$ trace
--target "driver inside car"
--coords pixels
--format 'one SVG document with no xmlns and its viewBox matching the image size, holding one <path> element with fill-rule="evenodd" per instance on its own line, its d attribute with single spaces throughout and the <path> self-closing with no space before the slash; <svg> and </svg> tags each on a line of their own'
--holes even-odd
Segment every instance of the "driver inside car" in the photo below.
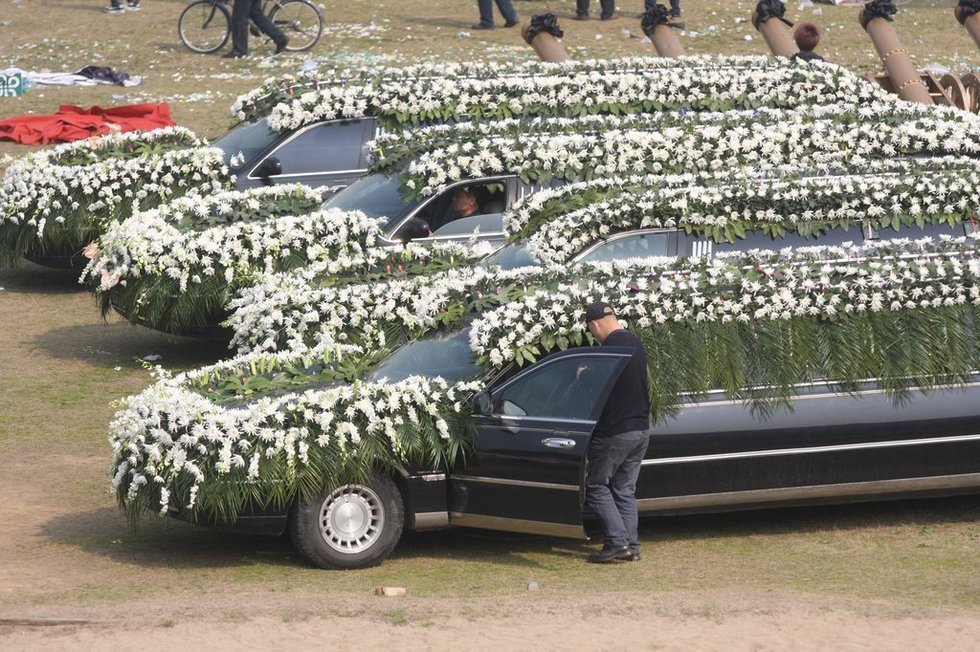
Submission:
<svg viewBox="0 0 980 652">
<path fill-rule="evenodd" d="M 443 214 L 441 220 L 436 217 L 430 218 L 430 227 L 432 232 L 435 232 L 445 225 L 457 220 L 479 214 L 481 213 L 479 201 L 477 197 L 476 190 L 472 187 L 462 187 L 455 190 L 448 205 Z"/>
<path fill-rule="evenodd" d="M 476 195 L 472 188 L 462 187 L 455 191 L 452 198 L 451 208 L 447 213 L 444 223 L 448 223 L 457 219 L 468 217 L 480 213 L 480 206 Z"/>
</svg>

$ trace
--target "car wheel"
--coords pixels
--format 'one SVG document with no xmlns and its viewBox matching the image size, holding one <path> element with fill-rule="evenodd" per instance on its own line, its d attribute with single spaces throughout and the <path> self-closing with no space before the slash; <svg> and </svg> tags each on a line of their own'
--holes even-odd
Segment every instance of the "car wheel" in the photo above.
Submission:
<svg viewBox="0 0 980 652">
<path fill-rule="evenodd" d="M 296 503 L 290 512 L 289 529 L 294 546 L 312 564 L 321 568 L 340 569 L 366 568 L 382 562 L 392 551 L 400 538 L 404 521 L 403 501 L 399 491 L 390 478 L 375 473 L 366 484 L 350 484 Z"/>
</svg>

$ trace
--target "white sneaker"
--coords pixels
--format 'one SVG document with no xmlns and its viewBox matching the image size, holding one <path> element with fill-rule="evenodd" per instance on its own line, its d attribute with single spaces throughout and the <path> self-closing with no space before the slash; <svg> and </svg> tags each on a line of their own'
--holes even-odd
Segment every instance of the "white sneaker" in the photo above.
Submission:
<svg viewBox="0 0 980 652">
<path fill-rule="evenodd" d="M 132 3 L 128 3 L 127 11 L 140 11 L 141 9 L 141 5 Z"/>
<path fill-rule="evenodd" d="M 105 13 L 114 14 L 118 14 L 125 13 L 126 9 L 122 6 L 113 6 L 104 7 L 103 12 Z"/>
</svg>

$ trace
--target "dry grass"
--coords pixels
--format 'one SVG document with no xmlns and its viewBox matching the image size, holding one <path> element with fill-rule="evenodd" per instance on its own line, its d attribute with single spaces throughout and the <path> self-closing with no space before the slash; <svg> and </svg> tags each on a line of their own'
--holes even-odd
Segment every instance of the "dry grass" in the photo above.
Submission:
<svg viewBox="0 0 980 652">
<path fill-rule="evenodd" d="M 711 608 L 692 601 L 691 612 L 737 611 L 741 595 L 793 595 L 880 605 L 884 613 L 959 608 L 975 614 L 980 602 L 975 555 L 980 538 L 980 498 L 656 520 L 644 525 L 645 562 L 601 570 L 581 562 L 586 548 L 574 542 L 528 537 L 478 537 L 464 533 L 410 534 L 384 566 L 357 573 L 324 573 L 306 568 L 285 541 L 247 538 L 151 518 L 140 532 L 131 531 L 106 492 L 109 451 L 105 437 L 114 399 L 142 389 L 150 380 L 135 358 L 156 353 L 171 370 L 201 365 L 222 357 L 222 349 L 98 319 L 94 302 L 67 277 L 26 264 L 0 274 L 0 462 L 0 616 L 94 612 L 104 619 L 160 619 L 161 611 L 196 618 L 190 606 L 205 602 L 229 613 L 308 614 L 307 599 L 359 611 L 371 608 L 365 597 L 377 583 L 409 586 L 411 595 L 435 600 L 461 617 L 483 617 L 481 596 L 521 595 L 529 579 L 540 581 L 542 599 L 587 605 L 581 594 L 713 595 Z M 102 15 L 99 1 L 0 0 L 0 57 L 0 66 L 70 70 L 95 62 L 147 76 L 137 88 L 42 88 L 18 100 L 0 98 L 0 117 L 53 110 L 59 102 L 86 105 L 168 100 L 178 122 L 210 137 L 220 135 L 229 122 L 227 108 L 234 97 L 273 73 L 298 69 L 303 55 L 232 61 L 192 54 L 178 45 L 174 22 L 183 3 L 173 0 L 144 0 L 144 12 L 119 16 Z M 525 60 L 534 56 L 513 29 L 459 36 L 476 18 L 475 3 L 410 1 L 395 3 L 351 2 L 326 7 L 329 31 L 312 57 L 322 66 L 462 59 Z M 918 63 L 938 62 L 964 72 L 980 60 L 974 44 L 951 16 L 949 1 L 907 4 L 897 26 Z M 763 41 L 743 22 L 753 2 L 683 0 L 689 33 L 682 37 L 689 52 L 763 53 Z M 572 1 L 516 1 L 521 18 L 549 8 L 562 16 L 567 47 L 576 58 L 648 53 L 653 47 L 623 32 L 639 33 L 634 6 L 621 7 L 625 19 L 608 23 L 571 21 Z M 851 9 L 824 7 L 818 19 L 828 30 L 824 53 L 865 73 L 876 70 L 876 58 Z M 420 603 L 381 612 L 392 623 L 419 617 Z M 0 151 L 18 155 L 27 149 L 4 143 Z M 791 5 L 790 18 L 813 17 Z M 367 32 L 359 27 L 373 22 L 383 29 Z"/>
</svg>

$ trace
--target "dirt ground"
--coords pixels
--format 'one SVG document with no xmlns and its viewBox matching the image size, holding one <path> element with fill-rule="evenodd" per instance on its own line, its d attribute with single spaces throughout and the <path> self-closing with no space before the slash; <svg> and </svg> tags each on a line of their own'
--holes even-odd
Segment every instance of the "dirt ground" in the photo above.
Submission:
<svg viewBox="0 0 980 652">
<path fill-rule="evenodd" d="M 191 639 L 213 650 L 306 649 L 314 645 L 330 648 L 356 646 L 361 649 L 462 650 L 510 649 L 563 650 L 810 650 L 975 650 L 980 624 L 970 617 L 884 617 L 831 604 L 815 604 L 811 598 L 795 595 L 768 596 L 763 602 L 756 596 L 698 596 L 694 599 L 684 595 L 655 596 L 627 593 L 612 604 L 596 605 L 587 596 L 558 602 L 531 598 L 487 601 L 471 599 L 467 604 L 493 614 L 489 617 L 447 616 L 429 624 L 381 622 L 368 616 L 347 617 L 317 614 L 296 618 L 221 616 L 163 627 L 128 628 L 117 623 L 94 621 L 80 625 L 39 625 L 13 628 L 0 641 L 9 650 L 56 649 L 112 650 L 185 649 Z M 456 604 L 437 601 L 414 601 L 405 618 L 434 611 L 451 612 Z M 322 605 L 331 612 L 334 605 Z"/>
</svg>

